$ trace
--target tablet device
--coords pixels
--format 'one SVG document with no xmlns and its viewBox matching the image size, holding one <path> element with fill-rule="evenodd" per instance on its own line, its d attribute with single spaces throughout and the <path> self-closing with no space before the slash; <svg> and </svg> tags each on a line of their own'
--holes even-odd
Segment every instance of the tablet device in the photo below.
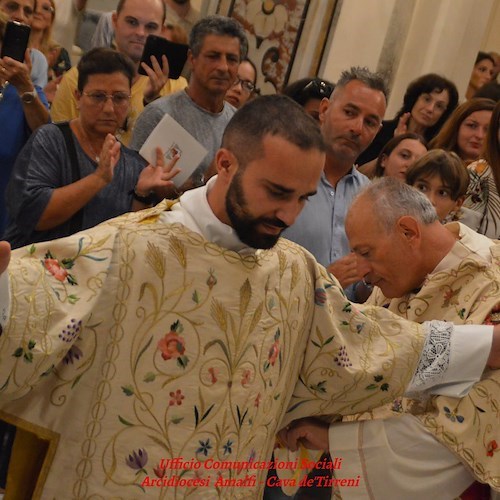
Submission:
<svg viewBox="0 0 500 500">
<path fill-rule="evenodd" d="M 144 62 L 151 67 L 151 56 L 155 56 L 161 67 L 162 61 L 162 55 L 166 55 L 169 63 L 169 79 L 178 79 L 181 74 L 187 59 L 188 49 L 189 49 L 188 45 L 176 43 L 170 41 L 162 37 L 154 35 L 149 35 L 146 41 L 141 59 L 141 63 Z M 143 75 L 147 75 L 147 74 L 140 63 L 138 72 Z"/>
<path fill-rule="evenodd" d="M 6 56 L 21 62 L 24 62 L 25 54 L 28 44 L 31 28 L 27 25 L 14 21 L 9 21 L 6 25 L 4 37 L 2 43 L 0 57 L 5 57 Z"/>
</svg>

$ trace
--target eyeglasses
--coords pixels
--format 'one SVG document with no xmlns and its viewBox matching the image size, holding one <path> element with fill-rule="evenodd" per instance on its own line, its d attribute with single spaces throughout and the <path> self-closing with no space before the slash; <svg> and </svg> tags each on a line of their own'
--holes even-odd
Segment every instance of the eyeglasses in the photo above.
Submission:
<svg viewBox="0 0 500 500">
<path fill-rule="evenodd" d="M 114 106 L 117 107 L 122 107 L 128 104 L 131 96 L 124 92 L 117 92 L 112 94 L 108 94 L 104 92 L 92 92 L 90 93 L 84 92 L 81 93 L 86 96 L 91 100 L 94 105 L 98 106 L 102 106 L 106 103 L 108 99 L 111 99 Z"/>
<path fill-rule="evenodd" d="M 256 88 L 255 84 L 248 80 L 244 80 L 237 77 L 237 78 L 233 84 L 233 86 L 237 86 L 237 85 L 241 84 L 242 90 L 243 90 L 248 93 L 252 93 L 255 89 Z"/>
<path fill-rule="evenodd" d="M 319 96 L 319 98 L 329 98 L 332 93 L 334 89 L 333 85 L 329 83 L 319 79 L 313 79 L 302 89 L 301 94 L 307 93 Z"/>
<path fill-rule="evenodd" d="M 6 3 L 4 7 L 6 11 L 13 15 L 17 11 L 22 10 L 25 17 L 30 18 L 34 15 L 34 11 L 30 6 L 26 6 L 22 7 L 19 3 L 12 1 Z"/>
</svg>

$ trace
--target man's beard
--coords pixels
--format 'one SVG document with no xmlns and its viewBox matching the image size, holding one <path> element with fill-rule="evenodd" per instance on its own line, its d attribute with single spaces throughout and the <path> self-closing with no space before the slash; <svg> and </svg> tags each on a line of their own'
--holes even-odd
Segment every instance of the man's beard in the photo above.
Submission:
<svg viewBox="0 0 500 500">
<path fill-rule="evenodd" d="M 277 242 L 280 236 L 282 231 L 278 234 L 270 234 L 259 232 L 258 227 L 261 224 L 267 224 L 285 229 L 289 227 L 279 219 L 260 217 L 254 217 L 247 211 L 247 202 L 242 189 L 241 180 L 241 174 L 239 171 L 234 177 L 228 190 L 226 197 L 226 210 L 233 227 L 241 241 L 253 248 L 264 249 L 272 248 Z"/>
</svg>

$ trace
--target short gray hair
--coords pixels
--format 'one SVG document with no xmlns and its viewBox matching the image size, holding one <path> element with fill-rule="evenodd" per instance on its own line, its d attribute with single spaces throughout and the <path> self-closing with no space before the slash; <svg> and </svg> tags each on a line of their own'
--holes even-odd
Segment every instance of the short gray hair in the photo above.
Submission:
<svg viewBox="0 0 500 500">
<path fill-rule="evenodd" d="M 240 23 L 234 19 L 229 17 L 218 15 L 212 15 L 200 19 L 193 27 L 190 33 L 189 40 L 189 45 L 194 57 L 200 53 L 204 39 L 208 35 L 213 35 L 234 37 L 239 39 L 240 51 L 240 61 L 247 57 L 248 49 L 248 41 L 244 30 Z"/>
<path fill-rule="evenodd" d="M 358 67 L 352 67 L 348 70 L 343 71 L 335 87 L 334 94 L 337 89 L 345 87 L 350 82 L 356 80 L 361 82 L 372 89 L 382 92 L 386 100 L 388 99 L 388 89 L 385 81 L 381 74 L 370 71 L 367 67 Z"/>
<path fill-rule="evenodd" d="M 425 225 L 433 223 L 439 219 L 433 205 L 423 193 L 399 180 L 391 177 L 384 177 L 373 182 L 360 192 L 353 203 L 353 207 L 358 199 L 363 198 L 368 198 L 372 204 L 371 208 L 383 228 L 388 232 L 392 232 L 397 221 L 404 216 L 412 216 Z"/>
</svg>

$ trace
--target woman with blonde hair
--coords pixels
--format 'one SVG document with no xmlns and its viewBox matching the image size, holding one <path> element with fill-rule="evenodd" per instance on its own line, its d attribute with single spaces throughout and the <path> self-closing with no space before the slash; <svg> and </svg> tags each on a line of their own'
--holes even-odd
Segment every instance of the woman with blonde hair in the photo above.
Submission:
<svg viewBox="0 0 500 500">
<path fill-rule="evenodd" d="M 500 239 L 500 122 L 500 102 L 498 102 L 493 111 L 487 134 L 481 159 L 469 165 L 470 182 L 469 187 L 464 205 L 480 213 L 482 218 L 479 232 L 491 238 Z"/>
<path fill-rule="evenodd" d="M 55 4 L 53 0 L 37 0 L 31 28 L 30 47 L 40 50 L 45 56 L 47 60 L 49 68 L 48 80 L 50 81 L 59 77 L 71 67 L 70 57 L 66 49 L 52 38 L 52 28 L 54 23 L 56 12 Z"/>
<path fill-rule="evenodd" d="M 457 107 L 446 122 L 437 136 L 431 141 L 429 145 L 431 149 L 442 149 L 454 152 L 467 164 L 478 160 L 483 149 L 484 138 L 486 137 L 488 127 L 495 104 L 492 100 L 484 98 L 473 98 Z"/>
</svg>

